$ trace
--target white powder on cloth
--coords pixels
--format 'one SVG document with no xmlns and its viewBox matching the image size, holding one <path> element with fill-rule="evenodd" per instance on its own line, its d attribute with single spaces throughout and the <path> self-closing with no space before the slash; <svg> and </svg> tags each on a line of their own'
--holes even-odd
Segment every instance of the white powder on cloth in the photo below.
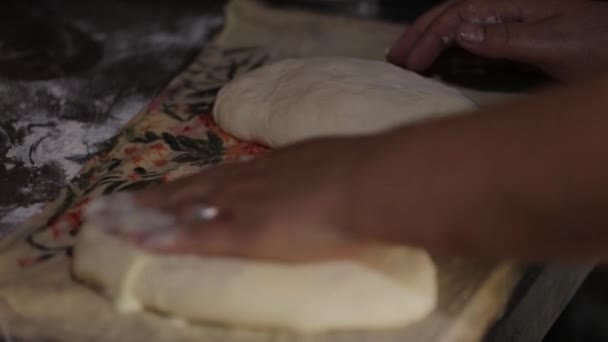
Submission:
<svg viewBox="0 0 608 342">
<path fill-rule="evenodd" d="M 47 201 L 51 200 L 62 187 L 79 172 L 83 163 L 124 126 L 126 122 L 139 112 L 158 89 L 184 63 L 184 57 L 198 50 L 211 32 L 221 26 L 223 18 L 220 14 L 206 15 L 186 15 L 172 25 L 126 25 L 117 29 L 108 30 L 91 19 L 75 20 L 73 24 L 101 44 L 104 52 L 101 61 L 88 73 L 47 81 L 22 82 L 0 79 L 0 175 L 6 175 L 0 182 L 0 186 L 7 185 L 0 197 L 0 236 L 25 220 Z"/>
<path fill-rule="evenodd" d="M 9 160 L 22 162 L 25 166 L 32 167 L 39 166 L 50 163 L 56 163 L 60 165 L 64 172 L 67 179 L 71 179 L 77 174 L 81 167 L 78 157 L 83 157 L 96 152 L 96 145 L 108 140 L 132 117 L 144 106 L 145 102 L 142 97 L 133 97 L 121 103 L 112 111 L 111 115 L 103 125 L 97 125 L 71 120 L 46 119 L 43 117 L 34 115 L 16 125 L 19 130 L 29 126 L 29 130 L 22 143 L 11 147 L 5 155 Z"/>
</svg>

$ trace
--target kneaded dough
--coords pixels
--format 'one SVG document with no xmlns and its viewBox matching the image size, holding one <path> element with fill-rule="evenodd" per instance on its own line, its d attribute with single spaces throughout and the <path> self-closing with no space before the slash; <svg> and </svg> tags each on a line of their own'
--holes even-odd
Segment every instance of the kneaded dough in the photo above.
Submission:
<svg viewBox="0 0 608 342">
<path fill-rule="evenodd" d="M 252 141 L 271 147 L 280 147 L 313 138 L 332 136 L 372 134 L 421 120 L 436 118 L 449 114 L 466 111 L 476 106 L 457 90 L 441 83 L 395 66 L 386 62 L 338 57 L 321 57 L 305 59 L 288 59 L 247 73 L 228 84 L 219 93 L 214 109 L 214 117 L 218 125 L 227 132 L 243 140 Z"/>
<path fill-rule="evenodd" d="M 125 313 L 147 309 L 165 313 L 174 318 L 190 321 L 218 323 L 231 326 L 280 329 L 306 333 L 359 329 L 374 329 L 398 327 L 420 320 L 435 309 L 437 298 L 437 284 L 435 267 L 429 255 L 421 250 L 402 247 L 375 247 L 355 260 L 344 260 L 302 264 L 286 264 L 234 258 L 153 255 L 135 247 L 123 239 L 100 228 L 105 222 L 90 220 L 81 229 L 74 251 L 72 270 L 75 277 L 92 286 L 114 301 L 118 310 Z M 138 209 L 129 215 L 137 218 Z M 121 209 L 126 216 L 126 205 Z"/>
</svg>

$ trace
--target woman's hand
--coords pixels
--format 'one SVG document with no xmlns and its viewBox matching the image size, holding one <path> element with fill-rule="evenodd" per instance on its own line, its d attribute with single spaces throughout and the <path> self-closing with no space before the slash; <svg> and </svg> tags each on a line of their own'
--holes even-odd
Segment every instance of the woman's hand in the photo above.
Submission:
<svg viewBox="0 0 608 342">
<path fill-rule="evenodd" d="M 417 71 L 422 71 L 428 68 L 442 52 L 451 45 L 456 44 L 473 53 L 489 58 L 508 59 L 533 65 L 559 79 L 571 79 L 590 76 L 608 68 L 608 3 L 599 1 L 584 0 L 449 0 L 421 16 L 403 35 L 390 51 L 387 57 L 390 62 Z"/>
<path fill-rule="evenodd" d="M 178 219 L 177 240 L 166 246 L 167 239 L 143 239 L 143 247 L 157 252 L 236 256 L 294 261 L 347 257 L 374 243 L 402 244 L 426 248 L 432 253 L 481 258 L 497 257 L 536 260 L 585 258 L 607 258 L 608 234 L 608 155 L 605 151 L 608 98 L 596 95 L 608 92 L 608 76 L 595 82 L 583 82 L 515 102 L 488 107 L 476 114 L 456 116 L 405 127 L 372 137 L 326 139 L 307 142 L 273 152 L 252 161 L 219 166 L 190 177 L 138 194 L 138 202 L 174 214 Z M 219 209 L 219 216 L 206 223 L 192 221 L 201 205 Z"/>
<path fill-rule="evenodd" d="M 352 194 L 357 185 L 356 170 L 366 163 L 373 151 L 375 145 L 367 138 L 340 138 L 310 142 L 271 153 L 251 161 L 218 166 L 178 181 L 138 194 L 138 202 L 145 205 L 160 208 L 177 216 L 181 229 L 175 243 L 170 246 L 156 245 L 154 236 L 149 240 L 143 240 L 144 246 L 164 252 L 233 255 L 247 257 L 280 259 L 287 261 L 294 261 L 347 256 L 366 244 L 368 239 L 355 233 L 352 227 Z M 201 205 L 213 206 L 219 210 L 219 217 L 207 223 L 196 222 L 191 219 Z"/>
</svg>

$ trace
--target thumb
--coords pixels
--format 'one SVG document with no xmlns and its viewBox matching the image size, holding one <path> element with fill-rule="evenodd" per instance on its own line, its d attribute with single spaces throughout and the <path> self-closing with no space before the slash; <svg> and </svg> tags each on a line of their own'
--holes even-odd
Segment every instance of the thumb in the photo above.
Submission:
<svg viewBox="0 0 608 342">
<path fill-rule="evenodd" d="M 459 45 L 470 52 L 484 57 L 502 59 L 508 59 L 523 62 L 533 62 L 542 59 L 544 41 L 542 28 L 538 24 L 522 23 L 508 23 L 487 25 L 468 23 L 463 23 L 459 28 L 457 32 L 457 41 Z"/>
</svg>

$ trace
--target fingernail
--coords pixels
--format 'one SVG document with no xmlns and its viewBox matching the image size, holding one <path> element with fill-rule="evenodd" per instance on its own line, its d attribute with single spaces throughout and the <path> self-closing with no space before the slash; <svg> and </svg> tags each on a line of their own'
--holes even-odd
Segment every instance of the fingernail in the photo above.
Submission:
<svg viewBox="0 0 608 342">
<path fill-rule="evenodd" d="M 483 42 L 485 38 L 485 34 L 483 26 L 479 25 L 471 24 L 463 24 L 460 29 L 459 36 L 461 40 L 467 43 L 479 43 Z"/>
</svg>

